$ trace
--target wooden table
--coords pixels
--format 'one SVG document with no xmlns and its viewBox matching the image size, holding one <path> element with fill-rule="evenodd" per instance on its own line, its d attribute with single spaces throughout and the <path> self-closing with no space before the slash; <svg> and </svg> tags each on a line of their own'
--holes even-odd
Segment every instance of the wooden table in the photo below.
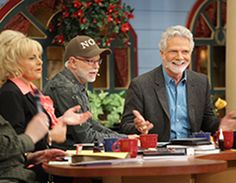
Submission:
<svg viewBox="0 0 236 183">
<path fill-rule="evenodd" d="M 196 175 L 195 178 L 195 182 L 198 183 L 208 183 L 212 182 L 217 183 L 235 183 L 236 181 L 236 151 L 234 150 L 229 150 L 220 153 L 214 154 L 205 155 L 197 156 L 196 158 L 202 159 L 219 160 L 223 160 L 227 161 L 228 168 L 225 170 L 214 174 L 210 173 L 206 175 Z"/>
<path fill-rule="evenodd" d="M 159 159 L 145 160 L 141 162 L 139 161 L 136 163 L 121 163 L 117 165 L 97 166 L 83 167 L 79 166 L 61 165 L 51 165 L 45 164 L 44 167 L 47 172 L 53 175 L 59 175 L 63 176 L 74 177 L 74 182 L 82 182 L 85 180 L 80 177 L 89 177 L 87 178 L 96 177 L 102 177 L 104 183 L 112 182 L 113 183 L 128 183 L 155 182 L 163 182 L 167 183 L 171 182 L 180 183 L 189 183 L 193 181 L 194 175 L 214 173 L 223 171 L 227 169 L 227 165 L 226 161 L 218 160 L 212 160 L 202 159 L 190 158 L 188 159 L 174 159 L 176 160 Z"/>
</svg>

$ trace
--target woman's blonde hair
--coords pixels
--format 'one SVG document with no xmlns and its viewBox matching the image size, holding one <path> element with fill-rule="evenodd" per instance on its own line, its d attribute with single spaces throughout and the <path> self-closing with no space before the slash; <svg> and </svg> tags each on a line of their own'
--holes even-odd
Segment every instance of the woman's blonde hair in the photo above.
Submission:
<svg viewBox="0 0 236 183">
<path fill-rule="evenodd" d="M 5 30 L 0 33 L 0 86 L 5 83 L 7 79 L 21 76 L 23 71 L 22 70 L 20 62 L 21 59 L 25 59 L 35 50 L 37 50 L 41 55 L 42 53 L 42 46 L 36 41 L 30 38 L 29 38 L 22 33 L 17 31 L 11 30 Z"/>
</svg>

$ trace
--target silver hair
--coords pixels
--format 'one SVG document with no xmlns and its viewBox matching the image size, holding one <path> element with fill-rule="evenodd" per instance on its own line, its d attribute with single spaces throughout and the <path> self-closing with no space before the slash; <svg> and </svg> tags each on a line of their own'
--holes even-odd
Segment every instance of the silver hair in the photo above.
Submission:
<svg viewBox="0 0 236 183">
<path fill-rule="evenodd" d="M 191 50 L 192 51 L 194 47 L 193 35 L 190 30 L 185 27 L 181 25 L 178 25 L 169 27 L 162 33 L 161 38 L 159 43 L 159 47 L 161 51 L 165 51 L 167 47 L 167 41 L 172 38 L 176 36 L 187 38 L 190 42 Z"/>
</svg>

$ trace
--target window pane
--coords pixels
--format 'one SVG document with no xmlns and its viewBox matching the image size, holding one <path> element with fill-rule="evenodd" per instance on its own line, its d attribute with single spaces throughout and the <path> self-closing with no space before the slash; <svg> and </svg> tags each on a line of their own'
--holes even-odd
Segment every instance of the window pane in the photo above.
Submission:
<svg viewBox="0 0 236 183">
<path fill-rule="evenodd" d="M 130 52 L 129 48 L 115 48 L 114 51 L 114 55 L 115 71 L 114 75 L 115 81 L 115 87 L 118 88 L 127 88 L 130 81 Z"/>
<path fill-rule="evenodd" d="M 225 46 L 214 46 L 213 49 L 212 69 L 214 70 L 212 70 L 213 78 L 212 76 L 213 82 L 212 80 L 213 87 L 225 87 Z"/>
<path fill-rule="evenodd" d="M 209 60 L 208 62 L 209 58 L 209 50 L 207 46 L 196 46 L 193 54 L 194 56 L 195 61 L 193 63 L 193 67 L 195 71 L 206 74 L 207 76 L 208 74 L 208 66 Z"/>
<path fill-rule="evenodd" d="M 94 83 L 93 84 L 94 89 L 108 89 L 109 87 L 109 72 L 108 74 L 109 70 L 109 63 L 110 61 L 107 56 L 101 55 L 101 57 L 103 61 L 101 65 L 100 64 L 99 74 L 96 79 Z"/>
</svg>

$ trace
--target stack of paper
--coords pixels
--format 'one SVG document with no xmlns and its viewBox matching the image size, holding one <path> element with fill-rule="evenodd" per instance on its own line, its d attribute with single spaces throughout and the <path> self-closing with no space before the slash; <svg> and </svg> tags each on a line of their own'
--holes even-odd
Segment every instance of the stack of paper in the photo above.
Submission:
<svg viewBox="0 0 236 183">
<path fill-rule="evenodd" d="M 72 163 L 83 162 L 93 161 L 100 160 L 120 159 L 123 159 L 128 157 L 128 152 L 94 152 L 91 150 L 85 150 L 79 151 L 76 155 L 76 151 L 74 150 L 68 150 L 67 153 L 68 155 L 72 156 Z"/>
<path fill-rule="evenodd" d="M 206 154 L 219 153 L 220 151 L 220 150 L 216 148 L 214 144 L 210 144 L 206 145 L 193 145 L 195 146 L 187 145 L 167 145 L 167 148 L 186 148 L 187 152 L 187 155 L 191 155 Z"/>
</svg>

